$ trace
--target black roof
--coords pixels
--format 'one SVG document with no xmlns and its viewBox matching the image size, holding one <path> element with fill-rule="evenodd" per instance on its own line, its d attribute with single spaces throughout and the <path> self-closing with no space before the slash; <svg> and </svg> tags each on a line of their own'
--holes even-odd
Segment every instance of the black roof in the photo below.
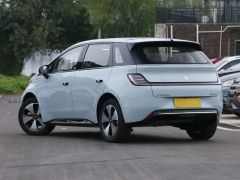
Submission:
<svg viewBox="0 0 240 180">
<path fill-rule="evenodd" d="M 139 37 L 133 37 L 131 38 L 114 38 L 100 39 L 96 39 L 84 41 L 77 43 L 73 45 L 64 51 L 64 52 L 75 47 L 85 44 L 104 43 L 115 43 L 113 42 L 120 43 L 126 43 L 131 47 L 135 46 L 136 44 L 147 43 L 154 43 L 163 42 L 167 43 L 169 42 L 189 44 L 193 46 L 194 47 L 198 47 L 196 48 L 201 49 L 200 44 L 196 42 L 187 40 L 176 39 L 162 38 L 157 38 Z"/>
</svg>

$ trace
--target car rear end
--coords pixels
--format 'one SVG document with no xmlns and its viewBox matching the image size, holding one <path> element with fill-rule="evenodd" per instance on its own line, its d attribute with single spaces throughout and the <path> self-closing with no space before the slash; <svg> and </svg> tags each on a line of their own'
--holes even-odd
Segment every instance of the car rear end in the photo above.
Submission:
<svg viewBox="0 0 240 180">
<path fill-rule="evenodd" d="M 141 42 L 129 45 L 130 52 L 136 64 L 136 73 L 129 73 L 128 78 L 130 83 L 121 91 L 120 95 L 122 99 L 122 107 L 125 121 L 133 126 L 160 125 L 170 125 L 179 127 L 184 129 L 190 123 L 198 123 L 210 121 L 218 122 L 218 120 L 222 110 L 222 100 L 221 83 L 220 83 L 214 66 L 204 54 L 197 43 L 173 40 L 168 41 Z"/>
<path fill-rule="evenodd" d="M 226 106 L 226 109 L 231 112 L 237 115 L 238 116 L 240 116 L 240 78 L 236 78 L 238 79 L 235 79 L 231 85 L 227 98 L 228 102 Z"/>
</svg>

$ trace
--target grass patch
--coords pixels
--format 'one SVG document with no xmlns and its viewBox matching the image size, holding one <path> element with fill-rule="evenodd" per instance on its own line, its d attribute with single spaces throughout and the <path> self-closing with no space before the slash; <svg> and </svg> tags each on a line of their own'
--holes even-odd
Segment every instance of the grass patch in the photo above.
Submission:
<svg viewBox="0 0 240 180">
<path fill-rule="evenodd" d="M 29 82 L 30 78 L 25 76 L 9 76 L 1 75 L 0 73 L 0 95 L 11 94 L 15 94 L 20 93 L 25 89 Z"/>
</svg>

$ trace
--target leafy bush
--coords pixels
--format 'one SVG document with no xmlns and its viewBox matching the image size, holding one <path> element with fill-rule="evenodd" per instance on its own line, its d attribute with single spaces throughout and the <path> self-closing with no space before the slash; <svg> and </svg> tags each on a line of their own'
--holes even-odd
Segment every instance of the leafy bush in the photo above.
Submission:
<svg viewBox="0 0 240 180">
<path fill-rule="evenodd" d="M 20 93 L 25 89 L 29 82 L 29 79 L 31 78 L 24 76 L 9 76 L 1 75 L 0 73 L 0 95 L 7 94 L 15 94 Z"/>
</svg>

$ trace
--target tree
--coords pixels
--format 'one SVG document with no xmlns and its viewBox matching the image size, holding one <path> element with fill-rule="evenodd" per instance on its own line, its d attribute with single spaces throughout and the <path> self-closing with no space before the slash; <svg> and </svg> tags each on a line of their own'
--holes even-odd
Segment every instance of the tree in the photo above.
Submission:
<svg viewBox="0 0 240 180">
<path fill-rule="evenodd" d="M 20 0 L 0 0 L 0 73 L 8 74 L 17 74 L 21 71 L 23 59 L 34 52 L 39 51 L 46 53 L 42 50 L 54 50 L 56 49 L 61 50 L 74 43 L 91 38 L 92 28 L 89 21 L 89 17 L 85 7 L 83 5 L 82 0 Z"/>
<path fill-rule="evenodd" d="M 204 0 L 204 7 L 206 8 L 210 8 L 211 6 L 211 0 Z"/>
<path fill-rule="evenodd" d="M 48 29 L 49 37 L 48 46 L 52 49 L 63 49 L 77 42 L 92 38 L 92 27 L 89 20 L 89 16 L 86 9 L 83 5 L 83 0 L 45 0 L 45 2 L 43 5 L 43 12 L 45 19 L 44 19 Z"/>
<path fill-rule="evenodd" d="M 7 74 L 13 74 L 14 71 L 18 71 L 19 67 L 21 66 L 19 62 L 17 60 L 16 62 L 16 57 L 14 56 L 14 52 L 12 47 L 12 43 L 9 42 L 9 38 L 10 34 L 9 25 L 8 21 L 9 13 L 7 5 L 8 0 L 3 0 L 1 1 L 0 2 L 0 73 Z"/>
<path fill-rule="evenodd" d="M 158 6 L 158 7 L 167 8 L 187 8 L 198 7 L 202 7 L 204 0 L 156 0 L 156 2 Z"/>
<path fill-rule="evenodd" d="M 88 0 L 84 2 L 86 2 L 86 6 L 90 14 L 91 20 L 95 28 L 95 33 L 99 29 L 101 29 L 103 37 L 123 37 L 128 36 L 126 37 L 137 36 L 153 36 L 154 26 L 155 4 L 155 0 L 117 0 L 119 1 L 113 0 Z"/>
<path fill-rule="evenodd" d="M 203 1 L 201 0 L 193 0 L 193 7 L 195 7 L 199 8 L 203 6 Z"/>
</svg>

